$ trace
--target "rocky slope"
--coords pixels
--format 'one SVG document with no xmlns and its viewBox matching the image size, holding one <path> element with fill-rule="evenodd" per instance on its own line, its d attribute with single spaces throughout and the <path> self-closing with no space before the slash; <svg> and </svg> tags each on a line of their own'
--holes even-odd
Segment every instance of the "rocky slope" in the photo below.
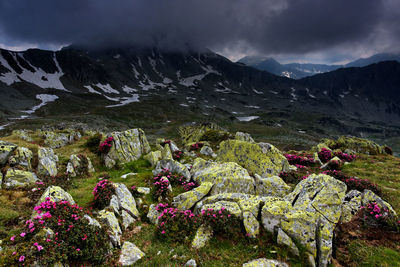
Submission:
<svg viewBox="0 0 400 267">
<path fill-rule="evenodd" d="M 349 168 L 378 157 L 380 161 L 390 160 L 398 163 L 390 148 L 365 139 L 344 136 L 336 140 L 326 139 L 306 151 L 292 151 L 284 153 L 272 144 L 265 142 L 256 142 L 249 134 L 241 132 L 232 133 L 212 123 L 197 123 L 179 128 L 179 138 L 171 139 L 159 138 L 149 141 L 141 129 L 105 133 L 67 129 L 56 131 L 14 131 L 11 136 L 3 136 L 0 142 L 1 194 L 8 194 L 8 202 L 26 198 L 23 208 L 17 208 L 16 220 L 7 216 L 9 204 L 0 198 L 5 208 L 0 215 L 0 238 L 0 265 L 33 264 L 50 265 L 86 264 L 129 265 L 151 265 L 210 266 L 223 264 L 233 266 L 284 266 L 295 265 L 328 266 L 332 261 L 344 264 L 359 264 L 355 261 L 333 252 L 345 249 L 348 241 L 341 239 L 340 243 L 333 237 L 346 235 L 346 225 L 352 224 L 393 237 L 384 244 L 389 256 L 377 265 L 391 265 L 399 255 L 391 251 L 400 237 L 400 222 L 397 216 L 398 204 L 399 181 L 395 168 L 387 170 L 397 178 L 391 188 L 375 184 L 371 181 L 346 174 Z M 382 238 L 379 234 L 368 238 L 380 244 Z M 382 180 L 382 172 L 373 179 Z M 367 238 L 364 234 L 358 233 L 360 239 Z"/>
</svg>

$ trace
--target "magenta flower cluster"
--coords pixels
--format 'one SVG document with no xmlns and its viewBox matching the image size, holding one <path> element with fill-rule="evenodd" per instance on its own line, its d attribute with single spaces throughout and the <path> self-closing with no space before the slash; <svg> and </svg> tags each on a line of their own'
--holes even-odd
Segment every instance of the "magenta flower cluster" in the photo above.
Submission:
<svg viewBox="0 0 400 267">
<path fill-rule="evenodd" d="M 285 156 L 287 159 L 290 165 L 294 165 L 309 166 L 313 165 L 315 162 L 311 155 L 302 156 L 291 154 L 285 154 Z"/>
<path fill-rule="evenodd" d="M 318 153 L 318 156 L 320 160 L 324 163 L 328 162 L 329 160 L 333 158 L 332 152 L 326 148 L 322 148 Z"/>
<path fill-rule="evenodd" d="M 335 151 L 334 156 L 336 156 L 342 160 L 348 162 L 350 162 L 357 158 L 357 156 L 355 155 L 345 153 L 338 151 L 340 152 L 336 152 Z"/>
<path fill-rule="evenodd" d="M 112 146 L 112 144 L 114 140 L 115 139 L 111 136 L 107 138 L 102 142 L 100 143 L 99 148 L 99 153 L 105 154 L 108 153 Z"/>
<path fill-rule="evenodd" d="M 201 149 L 204 145 L 205 144 L 201 142 L 197 142 L 197 143 L 191 145 L 190 148 L 191 151 L 196 150 L 197 150 Z"/>
<path fill-rule="evenodd" d="M 347 185 L 348 190 L 354 190 L 363 191 L 364 189 L 368 189 L 379 195 L 381 191 L 378 186 L 378 185 L 371 182 L 367 179 L 362 179 L 344 174 L 342 171 L 334 170 L 323 171 L 322 173 L 333 177 L 343 182 Z"/>
<path fill-rule="evenodd" d="M 106 179 L 102 179 L 104 180 L 99 181 L 94 188 L 92 193 L 93 193 L 94 198 L 93 202 L 93 206 L 100 209 L 103 208 L 108 205 L 110 201 L 112 196 L 115 192 L 115 188 L 113 184 L 110 180 Z"/>
</svg>

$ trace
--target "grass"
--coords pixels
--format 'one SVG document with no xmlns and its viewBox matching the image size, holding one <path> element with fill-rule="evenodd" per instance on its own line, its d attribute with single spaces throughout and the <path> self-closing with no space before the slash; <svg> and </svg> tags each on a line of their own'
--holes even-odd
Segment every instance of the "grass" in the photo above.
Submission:
<svg viewBox="0 0 400 267">
<path fill-rule="evenodd" d="M 351 259 L 356 266 L 372 266 L 393 267 L 400 266 L 400 251 L 398 251 L 380 246 L 369 246 L 363 241 L 354 240 L 349 244 L 348 249 Z"/>
<path fill-rule="evenodd" d="M 382 193 L 381 197 L 386 201 L 390 203 L 399 215 L 400 209 L 400 158 L 388 155 L 374 155 L 368 156 L 364 155 L 342 168 L 344 173 L 352 176 L 356 176 L 360 178 L 367 179 L 376 184 L 382 189 Z"/>
</svg>

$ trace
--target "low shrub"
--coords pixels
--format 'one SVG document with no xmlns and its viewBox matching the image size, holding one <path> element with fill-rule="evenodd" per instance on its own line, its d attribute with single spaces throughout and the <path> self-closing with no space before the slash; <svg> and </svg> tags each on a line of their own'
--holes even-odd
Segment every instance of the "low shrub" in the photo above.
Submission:
<svg viewBox="0 0 400 267">
<path fill-rule="evenodd" d="M 167 204 L 159 204 L 156 209 L 161 213 L 158 219 L 158 224 L 156 232 L 157 236 L 164 240 L 176 242 L 180 242 L 185 240 L 186 238 L 190 238 L 194 235 L 195 231 L 200 225 L 200 220 L 199 216 L 194 215 L 190 210 L 183 211 L 170 207 L 169 209 Z"/>
<path fill-rule="evenodd" d="M 298 168 L 298 170 L 297 171 L 281 172 L 279 175 L 279 176 L 285 183 L 292 184 L 296 185 L 296 184 L 305 179 L 310 175 L 310 172 L 305 168 Z"/>
<path fill-rule="evenodd" d="M 369 226 L 378 227 L 393 231 L 400 232 L 400 219 L 395 215 L 390 213 L 389 209 L 385 209 L 375 202 L 371 202 L 364 206 L 360 207 L 363 211 L 363 217 L 364 225 Z"/>
<path fill-rule="evenodd" d="M 106 179 L 102 179 L 102 180 L 98 182 L 93 191 L 94 201 L 93 199 L 92 205 L 93 207 L 98 209 L 102 209 L 109 205 L 112 195 L 115 194 L 115 188 L 113 184 L 110 180 Z"/>
<path fill-rule="evenodd" d="M 163 196 L 167 197 L 169 193 L 167 191 L 169 184 L 174 185 L 178 185 L 183 187 L 185 191 L 188 191 L 199 186 L 196 182 L 187 182 L 185 177 L 179 174 L 173 173 L 168 169 L 162 169 L 162 171 L 153 178 L 153 184 L 155 188 L 153 190 L 153 195 L 156 200 L 159 196 L 163 197 Z M 160 182 L 163 177 L 167 178 L 169 182 L 167 187 L 167 181 Z"/>
<path fill-rule="evenodd" d="M 170 192 L 169 188 L 170 184 L 169 180 L 164 177 L 159 178 L 161 179 L 156 180 L 153 184 L 154 186 L 153 191 L 153 195 L 154 199 L 158 199 L 160 198 L 165 199 L 169 196 Z"/>
<path fill-rule="evenodd" d="M 233 237 L 243 232 L 242 225 L 242 221 L 236 216 L 223 207 L 219 210 L 214 210 L 210 208 L 206 210 L 202 210 L 202 222 L 206 224 L 210 225 L 214 232 L 214 234 L 219 235 Z"/>
<path fill-rule="evenodd" d="M 110 150 L 112 146 L 113 140 L 115 139 L 111 136 L 107 138 L 102 142 L 101 142 L 98 148 L 98 153 L 101 154 L 107 154 Z"/>
<path fill-rule="evenodd" d="M 347 186 L 348 191 L 353 190 L 363 191 L 364 189 L 368 189 L 379 195 L 381 194 L 381 191 L 377 185 L 373 183 L 366 179 L 360 179 L 355 177 L 349 176 L 345 174 L 341 171 L 335 170 L 331 170 L 329 171 L 325 171 L 322 173 L 333 177 L 345 183 Z"/>
<path fill-rule="evenodd" d="M 200 149 L 204 146 L 204 143 L 200 142 L 198 142 L 196 143 L 191 145 L 189 151 L 196 151 Z"/>
<path fill-rule="evenodd" d="M 287 159 L 290 165 L 292 165 L 311 166 L 315 164 L 315 162 L 311 155 L 302 156 L 291 154 L 285 154 L 285 156 Z"/>
<path fill-rule="evenodd" d="M 138 190 L 136 186 L 132 186 L 130 187 L 130 191 L 132 195 L 132 196 L 136 198 L 136 197 L 140 197 L 142 195 Z"/>
<path fill-rule="evenodd" d="M 321 161 L 321 162 L 325 163 L 329 161 L 329 160 L 333 158 L 332 152 L 329 150 L 325 148 L 323 148 L 318 152 L 318 156 Z"/>
<path fill-rule="evenodd" d="M 174 151 L 173 154 L 173 159 L 177 161 L 179 161 L 183 159 L 183 155 L 184 155 L 182 151 L 178 150 L 176 151 Z"/>
<path fill-rule="evenodd" d="M 356 159 L 357 156 L 355 155 L 345 153 L 338 151 L 340 152 L 336 152 L 335 151 L 334 156 L 336 156 L 342 160 L 343 161 L 350 162 Z"/>
<path fill-rule="evenodd" d="M 93 153 L 96 154 L 98 153 L 98 149 L 101 141 L 102 139 L 102 135 L 100 133 L 96 133 L 96 134 L 88 138 L 84 145 L 86 147 Z"/>
<path fill-rule="evenodd" d="M 89 225 L 87 220 L 83 217 L 90 213 L 77 205 L 71 205 L 68 201 L 54 202 L 47 198 L 46 201 L 41 203 L 33 209 L 39 214 L 33 218 L 26 221 L 24 230 L 19 234 L 11 237 L 9 241 L 9 245 L 14 245 L 15 249 L 8 258 L 15 263 L 11 265 L 30 265 L 36 262 L 40 265 L 46 266 L 53 265 L 58 262 L 71 264 L 72 263 L 90 263 L 95 265 L 103 263 L 108 255 L 109 245 L 109 241 L 104 229 L 99 228 L 93 225 Z M 42 233 L 44 228 L 51 229 L 52 232 Z"/>
</svg>

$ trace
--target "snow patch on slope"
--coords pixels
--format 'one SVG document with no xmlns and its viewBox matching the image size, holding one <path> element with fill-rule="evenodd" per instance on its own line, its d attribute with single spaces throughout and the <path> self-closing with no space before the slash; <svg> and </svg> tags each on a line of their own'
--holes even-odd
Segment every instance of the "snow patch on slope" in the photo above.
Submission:
<svg viewBox="0 0 400 267">
<path fill-rule="evenodd" d="M 38 94 L 37 96 L 36 94 L 36 99 L 43 101 L 38 105 L 33 107 L 29 110 L 25 111 L 21 111 L 28 114 L 32 114 L 33 113 L 40 108 L 50 102 L 52 102 L 59 98 L 59 97 L 55 95 L 45 94 Z"/>
</svg>

